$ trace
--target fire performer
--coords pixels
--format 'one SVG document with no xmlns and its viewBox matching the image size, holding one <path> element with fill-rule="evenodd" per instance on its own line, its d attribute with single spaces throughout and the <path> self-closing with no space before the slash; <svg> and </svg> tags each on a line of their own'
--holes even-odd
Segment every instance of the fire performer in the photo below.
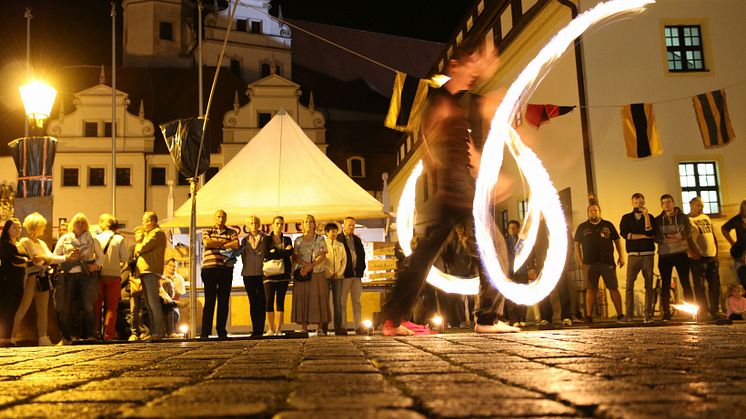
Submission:
<svg viewBox="0 0 746 419">
<path fill-rule="evenodd" d="M 411 323 L 403 322 L 408 318 L 414 304 L 426 281 L 428 272 L 456 225 L 472 218 L 472 204 L 475 192 L 475 178 L 480 157 L 479 150 L 484 140 L 482 125 L 484 116 L 491 116 L 496 108 L 495 101 L 468 93 L 478 80 L 493 73 L 497 66 L 497 56 L 492 45 L 487 43 L 481 46 L 473 42 L 464 41 L 453 54 L 447 65 L 447 71 L 450 78 L 442 87 L 432 90 L 424 108 L 420 130 L 425 154 L 424 161 L 425 171 L 428 175 L 428 219 L 422 235 L 418 235 L 417 247 L 398 270 L 395 284 L 382 308 L 384 319 L 383 334 L 389 336 L 401 336 L 412 335 L 424 331 Z M 478 262 L 480 281 L 475 331 L 479 333 L 516 332 L 520 330 L 497 320 L 502 315 L 505 299 L 492 284 L 483 269 L 482 264 Z M 476 259 L 478 254 L 475 245 L 470 252 Z"/>
</svg>

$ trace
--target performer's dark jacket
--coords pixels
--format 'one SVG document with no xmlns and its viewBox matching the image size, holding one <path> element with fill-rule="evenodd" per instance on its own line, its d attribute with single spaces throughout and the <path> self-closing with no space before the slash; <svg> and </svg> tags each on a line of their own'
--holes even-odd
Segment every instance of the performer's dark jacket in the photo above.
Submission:
<svg viewBox="0 0 746 419">
<path fill-rule="evenodd" d="M 634 211 L 623 215 L 619 228 L 620 235 L 625 239 L 625 248 L 628 253 L 633 253 L 638 256 L 640 252 L 653 255 L 655 251 L 655 221 L 652 215 L 648 215 L 650 218 L 651 229 L 646 231 L 645 228 L 645 220 L 643 216 L 637 221 Z M 644 234 L 648 238 L 631 240 L 628 239 L 629 234 Z"/>
</svg>

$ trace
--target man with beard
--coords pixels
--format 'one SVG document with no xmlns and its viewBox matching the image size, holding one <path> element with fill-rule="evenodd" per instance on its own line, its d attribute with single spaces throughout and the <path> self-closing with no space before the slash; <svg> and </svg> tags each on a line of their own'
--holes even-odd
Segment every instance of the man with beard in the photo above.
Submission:
<svg viewBox="0 0 746 419">
<path fill-rule="evenodd" d="M 601 210 L 599 204 L 594 200 L 590 200 L 587 211 L 588 220 L 579 225 L 574 235 L 576 263 L 583 267 L 586 290 L 586 323 L 592 323 L 595 303 L 598 290 L 599 278 L 603 277 L 604 283 L 609 292 L 617 314 L 617 320 L 623 319 L 622 310 L 621 295 L 618 289 L 618 283 L 614 259 L 614 246 L 618 254 L 617 264 L 620 268 L 624 266 L 625 262 L 621 247 L 619 234 L 612 223 L 601 218 Z"/>
</svg>

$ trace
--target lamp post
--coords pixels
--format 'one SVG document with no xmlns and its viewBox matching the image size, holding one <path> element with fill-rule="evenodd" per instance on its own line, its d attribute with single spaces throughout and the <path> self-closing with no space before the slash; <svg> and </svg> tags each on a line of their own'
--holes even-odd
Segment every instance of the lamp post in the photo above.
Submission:
<svg viewBox="0 0 746 419">
<path fill-rule="evenodd" d="M 52 171 L 56 148 L 56 139 L 41 135 L 33 136 L 34 131 L 43 131 L 44 123 L 50 115 L 57 93 L 54 88 L 38 80 L 33 80 L 19 88 L 20 93 L 28 120 L 31 135 L 14 140 L 8 144 L 18 172 L 18 180 L 17 193 L 14 203 L 14 211 L 16 216 L 21 219 L 32 212 L 39 212 L 48 220 L 52 220 Z"/>
</svg>

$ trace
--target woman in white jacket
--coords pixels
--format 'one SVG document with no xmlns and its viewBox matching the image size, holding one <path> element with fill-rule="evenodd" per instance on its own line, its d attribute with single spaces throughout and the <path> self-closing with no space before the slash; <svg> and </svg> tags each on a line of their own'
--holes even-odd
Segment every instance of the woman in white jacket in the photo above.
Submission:
<svg viewBox="0 0 746 419">
<path fill-rule="evenodd" d="M 19 307 L 16 312 L 13 324 L 13 334 L 19 330 L 22 322 L 33 300 L 35 302 L 38 339 L 39 346 L 53 345 L 47 334 L 50 281 L 47 272 L 50 265 L 64 262 L 66 257 L 52 254 L 47 245 L 41 238 L 47 226 L 47 220 L 37 211 L 25 217 L 23 224 L 28 236 L 21 239 L 20 243 L 25 249 L 34 264 L 28 269 L 24 284 L 23 296 Z"/>
<path fill-rule="evenodd" d="M 347 335 L 347 331 L 342 322 L 342 287 L 346 262 L 346 252 L 342 243 L 337 240 L 339 229 L 336 223 L 332 222 L 325 225 L 327 253 L 326 258 L 324 262 L 326 277 L 332 292 L 333 312 L 333 318 L 335 330 L 335 335 Z"/>
</svg>

